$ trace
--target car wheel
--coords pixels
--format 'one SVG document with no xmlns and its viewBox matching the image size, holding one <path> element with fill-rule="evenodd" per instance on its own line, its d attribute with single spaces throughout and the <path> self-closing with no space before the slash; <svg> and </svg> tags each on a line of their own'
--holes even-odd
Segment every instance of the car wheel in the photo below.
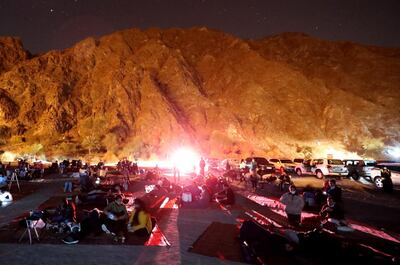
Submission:
<svg viewBox="0 0 400 265">
<path fill-rule="evenodd" d="M 299 176 L 303 175 L 302 174 L 301 169 L 296 169 L 296 174 Z"/>
<path fill-rule="evenodd" d="M 357 173 L 352 173 L 350 177 L 351 177 L 353 180 L 358 181 L 360 177 L 359 176 Z"/>
<path fill-rule="evenodd" d="M 374 179 L 374 183 L 376 187 L 376 188 L 381 189 L 383 188 L 383 178 L 381 177 L 375 177 Z"/>
<path fill-rule="evenodd" d="M 316 178 L 319 179 L 323 179 L 324 175 L 323 175 L 322 171 L 318 170 L 317 172 L 316 170 Z"/>
</svg>

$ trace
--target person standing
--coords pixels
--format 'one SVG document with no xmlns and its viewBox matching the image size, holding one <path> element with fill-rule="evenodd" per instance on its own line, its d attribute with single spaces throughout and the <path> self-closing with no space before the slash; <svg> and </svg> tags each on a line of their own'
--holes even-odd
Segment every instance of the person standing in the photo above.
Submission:
<svg viewBox="0 0 400 265">
<path fill-rule="evenodd" d="M 244 181 L 245 180 L 244 176 L 246 172 L 246 163 L 244 159 L 241 159 L 240 166 L 239 164 L 240 176 L 240 182 Z"/>
<path fill-rule="evenodd" d="M 180 171 L 176 164 L 177 163 L 174 163 L 173 167 L 174 183 L 177 184 L 177 182 L 180 182 Z"/>
<path fill-rule="evenodd" d="M 0 176 L 2 176 L 6 177 L 7 175 L 5 167 L 0 160 Z"/>
<path fill-rule="evenodd" d="M 335 202 L 337 203 L 341 203 L 342 201 L 342 192 L 341 188 L 336 185 L 336 180 L 334 179 L 330 179 L 328 183 L 329 186 L 326 191 L 327 195 L 327 196 L 332 197 Z"/>
<path fill-rule="evenodd" d="M 256 161 L 255 158 L 252 158 L 252 160 L 250 166 L 250 173 L 251 173 L 255 172 L 255 174 L 257 170 L 257 166 L 258 166 Z"/>
<path fill-rule="evenodd" d="M 252 170 L 250 173 L 250 181 L 252 185 L 252 191 L 255 192 L 256 192 L 259 178 L 259 176 L 256 171 L 257 170 Z"/>
<path fill-rule="evenodd" d="M 200 169 L 200 175 L 204 177 L 205 175 L 205 168 L 206 164 L 204 159 L 202 158 L 204 157 L 201 157 L 199 165 Z"/>
<path fill-rule="evenodd" d="M 301 213 L 304 206 L 304 201 L 302 197 L 297 193 L 297 189 L 294 185 L 290 185 L 292 186 L 289 186 L 289 192 L 286 193 L 281 196 L 280 201 L 284 206 L 285 204 L 285 210 L 288 220 L 289 224 L 293 226 L 299 226 L 301 222 Z"/>
</svg>

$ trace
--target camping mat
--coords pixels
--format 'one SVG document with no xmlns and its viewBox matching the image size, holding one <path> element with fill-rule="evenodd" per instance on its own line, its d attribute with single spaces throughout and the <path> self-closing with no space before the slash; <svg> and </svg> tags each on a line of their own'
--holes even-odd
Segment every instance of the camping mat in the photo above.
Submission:
<svg viewBox="0 0 400 265">
<path fill-rule="evenodd" d="M 189 250 L 191 252 L 207 256 L 216 257 L 220 259 L 226 260 L 230 260 L 239 262 L 243 262 L 244 260 L 241 254 L 240 243 L 238 238 L 239 232 L 239 228 L 234 224 L 226 224 L 218 222 L 212 222 L 207 228 L 194 243 Z"/>
</svg>

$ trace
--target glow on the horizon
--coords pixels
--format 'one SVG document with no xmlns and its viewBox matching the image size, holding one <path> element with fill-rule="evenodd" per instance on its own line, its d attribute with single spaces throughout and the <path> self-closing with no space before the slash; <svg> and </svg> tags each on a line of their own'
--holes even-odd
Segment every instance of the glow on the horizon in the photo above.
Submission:
<svg viewBox="0 0 400 265">
<path fill-rule="evenodd" d="M 171 161 L 173 164 L 173 166 L 175 166 L 183 173 L 196 172 L 198 168 L 198 164 L 200 160 L 200 156 L 194 151 L 189 148 L 180 148 L 173 153 Z"/>
</svg>

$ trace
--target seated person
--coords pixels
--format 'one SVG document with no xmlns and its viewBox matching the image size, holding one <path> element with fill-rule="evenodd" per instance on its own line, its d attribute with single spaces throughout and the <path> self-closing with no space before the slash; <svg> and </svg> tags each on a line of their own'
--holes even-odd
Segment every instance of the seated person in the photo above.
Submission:
<svg viewBox="0 0 400 265">
<path fill-rule="evenodd" d="M 211 199 L 211 195 L 207 187 L 208 186 L 203 185 L 201 188 L 201 193 L 199 199 L 195 201 L 189 202 L 182 202 L 182 207 L 185 208 L 205 208 L 209 206 Z"/>
<path fill-rule="evenodd" d="M 128 215 L 126 207 L 123 203 L 121 195 L 117 195 L 114 201 L 108 204 L 104 210 L 107 217 L 104 222 L 102 226 L 103 231 L 107 233 L 107 234 L 111 234 L 115 235 L 117 240 L 120 239 L 123 244 L 125 240 L 125 235 L 127 231 L 126 228 L 126 224 L 128 219 Z"/>
<path fill-rule="evenodd" d="M 217 193 L 216 196 L 216 201 L 224 205 L 233 205 L 235 202 L 235 195 L 233 191 L 229 186 L 229 185 L 225 183 L 223 186 L 223 190 L 222 191 Z"/>
<path fill-rule="evenodd" d="M 102 229 L 102 220 L 106 218 L 103 212 L 102 212 L 96 208 L 94 208 L 82 221 L 78 227 L 80 227 L 79 231 L 73 230 L 71 234 L 70 234 L 62 240 L 65 244 L 76 244 L 87 236 L 92 233 L 97 235 L 101 233 Z"/>
<path fill-rule="evenodd" d="M 157 184 L 166 189 L 169 189 L 171 185 L 171 182 L 165 177 L 161 178 L 157 183 Z"/>
<path fill-rule="evenodd" d="M 195 201 L 199 199 L 201 192 L 201 191 L 196 183 L 192 183 L 192 184 L 183 188 L 184 193 L 185 192 L 187 192 L 191 193 L 192 199 L 192 201 Z"/>
<path fill-rule="evenodd" d="M 210 174 L 209 174 L 206 179 L 205 183 L 209 191 L 211 191 L 212 194 L 216 193 L 218 190 L 218 178 Z"/>
<path fill-rule="evenodd" d="M 327 204 L 325 204 L 322 208 L 320 212 L 320 216 L 325 220 L 329 221 L 336 224 L 339 224 L 344 222 L 344 213 L 342 209 L 338 203 L 334 201 L 333 197 L 328 196 L 327 200 Z"/>
<path fill-rule="evenodd" d="M 64 198 L 61 205 L 57 207 L 55 215 L 51 218 L 52 223 L 53 222 L 62 223 L 76 222 L 76 208 L 74 202 L 73 202 L 71 197 L 66 197 L 68 198 Z"/>
<path fill-rule="evenodd" d="M 133 210 L 129 219 L 128 226 L 128 232 L 132 232 L 136 235 L 141 236 L 148 236 L 151 234 L 153 227 L 150 214 L 146 211 L 146 207 L 144 201 L 138 198 L 137 197 L 134 201 L 134 210 Z"/>
</svg>

